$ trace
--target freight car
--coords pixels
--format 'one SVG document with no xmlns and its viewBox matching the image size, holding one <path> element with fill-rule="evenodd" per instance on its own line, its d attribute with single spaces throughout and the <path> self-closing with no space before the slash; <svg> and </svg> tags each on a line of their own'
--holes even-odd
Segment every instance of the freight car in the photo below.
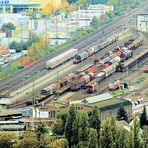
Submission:
<svg viewBox="0 0 148 148">
<path fill-rule="evenodd" d="M 143 67 L 143 71 L 146 73 L 148 73 L 148 65 L 144 65 Z"/>
<path fill-rule="evenodd" d="M 109 84 L 109 91 L 113 91 L 119 89 L 121 84 L 120 80 L 116 80 L 115 82 Z"/>
<path fill-rule="evenodd" d="M 88 58 L 90 56 L 91 56 L 101 50 L 112 44 L 118 40 L 118 36 L 116 35 L 113 36 L 109 38 L 104 42 L 100 44 L 96 45 L 81 52 L 77 54 L 76 55 L 73 62 L 75 64 L 77 64 Z"/>
<path fill-rule="evenodd" d="M 136 38 L 138 39 L 131 39 L 127 42 L 124 43 L 124 46 L 128 48 L 129 50 L 133 50 L 142 45 L 143 43 L 143 38 L 141 37 Z"/>
<path fill-rule="evenodd" d="M 133 57 L 123 63 L 120 63 L 118 68 L 117 71 L 123 72 L 127 70 L 127 68 L 130 68 L 135 65 L 143 59 L 147 57 L 148 55 L 148 51 L 146 50 L 142 51 L 140 51 L 140 53 Z"/>
<path fill-rule="evenodd" d="M 94 79 L 94 73 L 88 73 L 88 74 L 82 77 L 78 80 L 74 81 L 71 82 L 70 87 L 71 92 L 72 91 L 76 91 L 83 87 L 83 86 Z"/>
<path fill-rule="evenodd" d="M 99 83 L 108 77 L 115 72 L 117 67 L 119 64 L 118 62 L 115 63 L 109 66 L 103 70 L 98 73 L 96 77 L 97 80 L 96 81 L 92 81 L 89 83 L 85 85 L 87 93 L 93 93 L 95 91 L 97 83 Z"/>
<path fill-rule="evenodd" d="M 78 53 L 78 49 L 71 49 L 59 55 L 58 56 L 51 59 L 46 62 L 46 68 L 49 69 L 54 68 L 58 66 L 63 63 L 72 58 Z"/>
</svg>

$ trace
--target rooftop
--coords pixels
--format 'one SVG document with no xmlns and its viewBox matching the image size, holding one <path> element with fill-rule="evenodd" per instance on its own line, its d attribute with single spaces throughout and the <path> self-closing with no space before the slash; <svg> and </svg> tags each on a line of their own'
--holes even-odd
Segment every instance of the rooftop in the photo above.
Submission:
<svg viewBox="0 0 148 148">
<path fill-rule="evenodd" d="M 87 104 L 85 103 L 89 104 L 100 103 L 102 101 L 108 100 L 113 98 L 114 97 L 110 94 L 108 93 L 100 95 L 99 95 L 87 98 L 84 99 L 80 102 Z"/>
<path fill-rule="evenodd" d="M 0 105 L 5 105 L 10 104 L 10 101 L 12 101 L 8 98 L 0 98 Z"/>
</svg>

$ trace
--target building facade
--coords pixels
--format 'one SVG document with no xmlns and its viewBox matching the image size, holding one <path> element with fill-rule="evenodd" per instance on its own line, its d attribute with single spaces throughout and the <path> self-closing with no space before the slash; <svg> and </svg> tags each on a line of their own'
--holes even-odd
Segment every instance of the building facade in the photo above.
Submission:
<svg viewBox="0 0 148 148">
<path fill-rule="evenodd" d="M 146 13 L 142 13 L 138 15 L 137 24 L 137 28 L 139 31 L 146 32 L 148 33 L 148 12 L 144 12 Z"/>
</svg>

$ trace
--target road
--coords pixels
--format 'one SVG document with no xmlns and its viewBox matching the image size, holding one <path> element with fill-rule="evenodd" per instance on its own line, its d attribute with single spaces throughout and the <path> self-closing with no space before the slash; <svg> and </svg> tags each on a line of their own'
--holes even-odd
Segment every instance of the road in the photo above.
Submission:
<svg viewBox="0 0 148 148">
<path fill-rule="evenodd" d="M 130 24 L 130 21 L 129 20 L 139 12 L 140 12 L 147 8 L 148 0 L 146 0 L 139 8 L 132 10 L 128 13 L 121 17 L 114 20 L 114 21 L 98 30 L 97 31 L 90 34 L 88 36 L 78 40 L 73 43 L 74 44 L 70 46 L 56 52 L 43 58 L 36 64 L 32 65 L 32 66 L 16 72 L 12 75 L 0 81 L 0 94 L 5 94 L 9 92 L 13 91 L 20 87 L 20 83 L 21 83 L 25 80 L 29 82 L 32 78 L 33 77 L 40 77 L 50 72 L 51 70 L 50 71 L 46 70 L 45 66 L 45 62 L 49 59 L 58 55 L 59 54 L 64 52 L 64 51 L 69 49 L 73 47 L 74 48 L 78 48 L 79 50 L 80 51 L 88 47 L 95 43 L 93 42 L 99 41 L 101 42 L 102 37 L 106 38 L 112 34 L 117 32 L 124 28 L 128 24 L 129 26 L 128 21 Z M 102 31 L 103 29 L 103 33 Z"/>
</svg>

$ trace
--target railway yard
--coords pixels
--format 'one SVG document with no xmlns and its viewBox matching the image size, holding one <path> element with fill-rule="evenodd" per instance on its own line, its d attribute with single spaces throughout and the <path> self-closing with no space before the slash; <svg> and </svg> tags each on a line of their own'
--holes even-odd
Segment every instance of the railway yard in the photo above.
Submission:
<svg viewBox="0 0 148 148">
<path fill-rule="evenodd" d="M 30 83 L 26 85 L 22 84 L 23 87 L 12 92 L 11 95 L 14 100 L 12 104 L 9 106 L 10 108 L 19 107 L 29 107 L 32 103 L 34 99 L 34 103 L 37 107 L 42 104 L 51 104 L 53 103 L 57 105 L 59 104 L 62 105 L 68 104 L 70 102 L 86 98 L 86 97 L 93 96 L 97 94 L 101 94 L 109 91 L 108 87 L 110 83 L 117 80 L 117 78 L 122 82 L 128 82 L 129 88 L 132 88 L 134 84 L 133 77 L 139 79 L 141 78 L 138 78 L 142 73 L 147 81 L 146 75 L 140 67 L 142 65 L 147 63 L 147 50 L 146 46 L 147 46 L 145 42 L 146 38 L 142 37 L 138 34 L 129 34 L 125 33 L 123 38 L 123 33 L 121 33 L 122 37 L 117 35 L 118 37 L 118 41 L 116 41 L 107 47 L 105 47 L 94 55 L 88 56 L 83 62 L 79 61 L 76 65 L 75 61 L 79 59 L 80 60 L 77 56 L 73 59 L 69 61 L 64 64 L 59 66 L 52 71 L 48 74 L 38 79 L 35 79 Z M 112 71 L 108 75 L 103 78 L 100 74 L 105 70 L 115 64 L 117 68 L 117 61 L 121 63 L 121 59 L 119 51 L 125 51 L 124 50 L 131 51 L 127 53 L 126 58 L 123 55 L 122 60 L 125 60 L 123 65 L 125 66 L 123 69 L 121 68 Z M 142 86 L 141 93 L 146 92 L 147 87 L 145 86 L 146 84 L 141 83 L 141 88 Z M 134 90 L 127 92 L 127 98 L 129 98 L 130 94 L 132 94 L 136 91 Z M 112 64 L 108 63 L 107 64 L 109 55 L 110 54 L 111 59 L 113 58 Z M 112 55 L 115 53 L 120 59 L 119 59 Z M 91 74 L 88 80 L 85 76 Z M 131 46 L 130 44 L 133 44 L 133 41 L 135 45 Z M 109 40 L 113 38 L 112 37 L 107 39 Z M 73 75 L 72 74 L 78 75 L 77 77 Z M 136 63 L 134 59 L 138 60 Z M 70 77 L 73 81 L 71 83 Z M 141 62 L 141 56 L 143 60 Z M 99 75 L 100 75 L 100 79 L 98 79 Z M 68 75 L 70 78 L 66 78 Z M 92 93 L 86 93 L 90 91 Z M 29 98 L 32 96 L 32 99 Z M 85 72 L 89 70 L 89 72 Z M 113 51 L 114 53 L 110 52 Z M 82 83 L 79 82 L 82 81 Z"/>
<path fill-rule="evenodd" d="M 40 113 L 47 114 L 52 116 L 53 112 L 60 112 L 63 108 L 66 109 L 72 104 L 76 104 L 81 101 L 86 101 L 85 99 L 99 96 L 100 95 L 107 94 L 111 95 L 115 99 L 129 101 L 132 107 L 131 112 L 131 120 L 134 115 L 138 114 L 142 111 L 144 104 L 147 108 L 148 104 L 148 36 L 134 28 L 127 27 L 133 25 L 130 20 L 135 17 L 137 13 L 141 12 L 147 8 L 147 5 L 142 5 L 140 8 L 134 9 L 124 15 L 124 16 L 117 18 L 109 24 L 81 39 L 76 40 L 72 45 L 60 50 L 41 59 L 35 64 L 29 67 L 20 70 L 5 78 L 0 81 L 0 98 L 10 98 L 10 103 L 6 105 L 6 109 L 15 110 L 31 110 L 31 117 L 37 118 L 36 111 L 43 108 Z M 49 113 L 45 108 L 50 110 L 55 109 Z"/>
</svg>

